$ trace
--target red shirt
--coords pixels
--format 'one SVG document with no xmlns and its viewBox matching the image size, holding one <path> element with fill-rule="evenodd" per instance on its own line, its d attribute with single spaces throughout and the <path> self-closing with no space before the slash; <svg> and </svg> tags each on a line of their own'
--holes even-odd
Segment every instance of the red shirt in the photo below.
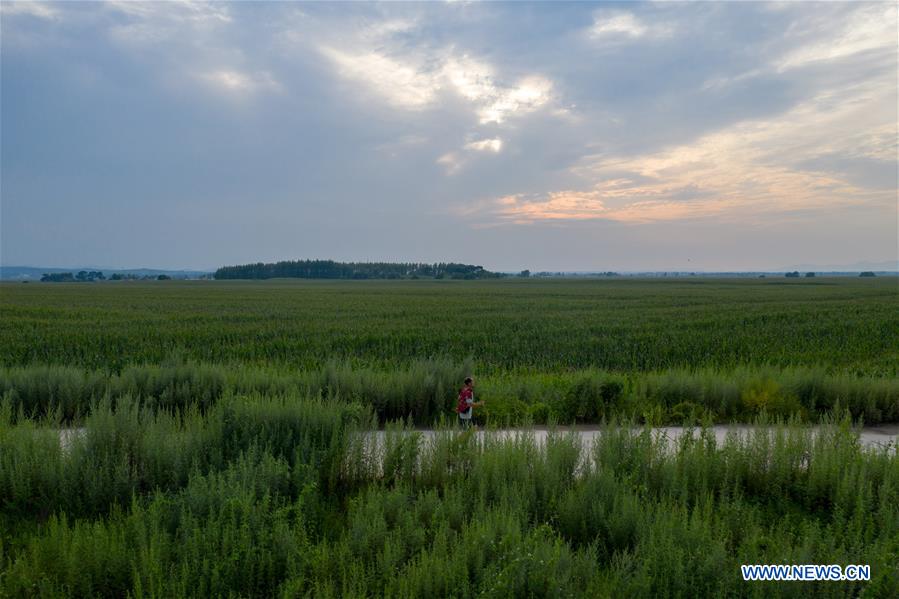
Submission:
<svg viewBox="0 0 899 599">
<path fill-rule="evenodd" d="M 473 389 L 466 387 L 460 391 L 459 395 L 459 399 L 457 408 L 457 412 L 462 413 L 466 412 L 471 409 L 471 405 L 470 405 L 473 401 Z"/>
</svg>

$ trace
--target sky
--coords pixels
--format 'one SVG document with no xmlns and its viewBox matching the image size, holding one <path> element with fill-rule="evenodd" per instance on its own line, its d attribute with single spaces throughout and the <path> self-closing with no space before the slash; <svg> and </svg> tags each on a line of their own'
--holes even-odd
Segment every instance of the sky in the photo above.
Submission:
<svg viewBox="0 0 899 599">
<path fill-rule="evenodd" d="M 1 2 L 0 16 L 0 263 L 8 266 L 209 269 L 228 264 L 313 258 L 353 261 L 457 261 L 503 271 L 768 270 L 803 264 L 846 265 L 897 261 L 897 38 L 897 3 L 782 2 L 618 3 L 395 3 Z"/>
</svg>

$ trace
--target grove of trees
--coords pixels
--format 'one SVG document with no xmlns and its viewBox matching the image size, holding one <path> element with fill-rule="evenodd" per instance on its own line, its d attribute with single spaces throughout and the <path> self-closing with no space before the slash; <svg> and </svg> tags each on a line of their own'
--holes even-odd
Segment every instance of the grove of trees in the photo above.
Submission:
<svg viewBox="0 0 899 599">
<path fill-rule="evenodd" d="M 484 279 L 501 278 L 503 274 L 487 271 L 481 266 L 452 263 L 406 263 L 360 262 L 344 263 L 331 260 L 298 260 L 273 263 L 260 263 L 221 267 L 215 272 L 214 279 L 260 279 L 283 278 L 336 279 L 410 279 L 414 278 L 455 279 Z"/>
</svg>

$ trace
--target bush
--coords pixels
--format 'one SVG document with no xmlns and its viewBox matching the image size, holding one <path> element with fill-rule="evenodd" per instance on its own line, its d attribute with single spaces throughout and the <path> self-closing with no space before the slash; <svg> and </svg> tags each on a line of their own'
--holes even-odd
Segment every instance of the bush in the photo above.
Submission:
<svg viewBox="0 0 899 599">
<path fill-rule="evenodd" d="M 560 422 L 596 422 L 611 414 L 621 398 L 624 387 L 623 383 L 619 380 L 611 378 L 607 375 L 590 373 L 575 380 L 557 407 L 556 414 Z"/>
<path fill-rule="evenodd" d="M 543 425 L 549 421 L 550 415 L 550 407 L 545 403 L 541 402 L 537 402 L 528 406 L 528 415 L 530 419 L 534 424 Z"/>
<path fill-rule="evenodd" d="M 679 403 L 674 406 L 670 409 L 670 415 L 672 423 L 680 424 L 684 423 L 693 424 L 697 422 L 703 416 L 703 409 L 695 403 L 687 401 Z"/>
<path fill-rule="evenodd" d="M 786 417 L 794 415 L 804 416 L 804 409 L 796 396 L 784 391 L 778 383 L 769 379 L 763 379 L 749 384 L 742 392 L 742 401 L 750 413 L 757 414 L 764 412 L 772 415 Z"/>
</svg>

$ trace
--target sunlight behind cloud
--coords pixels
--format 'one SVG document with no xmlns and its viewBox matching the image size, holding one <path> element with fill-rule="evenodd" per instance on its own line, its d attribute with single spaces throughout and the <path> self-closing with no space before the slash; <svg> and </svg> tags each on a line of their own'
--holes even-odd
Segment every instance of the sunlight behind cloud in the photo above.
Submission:
<svg viewBox="0 0 899 599">
<path fill-rule="evenodd" d="M 497 139 L 487 139 L 470 142 L 464 146 L 466 149 L 478 151 L 487 151 L 495 153 L 499 153 L 502 149 L 503 143 L 501 139 L 495 138 Z"/>
<path fill-rule="evenodd" d="M 745 121 L 701 137 L 694 142 L 632 157 L 597 156 L 584 158 L 571 171 L 580 178 L 595 182 L 586 190 L 551 191 L 545 194 L 518 194 L 502 196 L 473 210 L 481 219 L 522 224 L 549 221 L 601 219 L 633 223 L 713 218 L 719 221 L 748 221 L 767 215 L 826 210 L 853 205 L 895 206 L 895 189 L 876 188 L 842 173 L 809 166 L 829 157 L 872 159 L 887 164 L 894 162 L 897 149 L 895 122 L 891 122 L 895 92 L 889 75 L 840 92 L 823 92 L 775 119 Z M 845 131 L 856 131 L 848 136 L 838 133 Z"/>
<path fill-rule="evenodd" d="M 543 77 L 533 76 L 521 80 L 515 88 L 498 90 L 491 101 L 479 111 L 481 124 L 492 123 L 501 123 L 510 117 L 535 111 L 547 103 L 551 97 L 552 83 Z"/>
<path fill-rule="evenodd" d="M 464 55 L 447 57 L 440 55 L 415 58 L 408 56 L 403 60 L 386 56 L 379 52 L 350 53 L 323 45 L 318 51 L 332 60 L 343 77 L 361 82 L 378 95 L 397 107 L 414 110 L 421 110 L 436 105 L 441 91 L 452 91 L 468 101 L 477 115 L 481 124 L 502 123 L 512 117 L 530 113 L 547 104 L 552 97 L 553 84 L 549 79 L 538 75 L 527 76 L 510 86 L 501 85 L 491 65 Z"/>
<path fill-rule="evenodd" d="M 545 220 L 570 220 L 589 219 L 601 217 L 607 210 L 597 191 L 567 191 L 550 192 L 545 198 L 533 198 L 521 194 L 502 197 L 496 200 L 496 214 L 517 223 L 526 223 Z"/>
<path fill-rule="evenodd" d="M 492 67 L 484 62 L 475 60 L 467 56 L 448 59 L 442 70 L 443 75 L 460 95 L 478 106 L 477 113 L 482 124 L 501 123 L 511 116 L 529 113 L 543 106 L 550 100 L 553 86 L 551 81 L 541 76 L 531 76 L 523 78 L 515 86 L 507 87 L 498 83 Z"/>
<path fill-rule="evenodd" d="M 222 89 L 233 92 L 246 93 L 251 93 L 263 89 L 278 89 L 279 85 L 268 72 L 262 72 L 251 75 L 235 70 L 225 69 L 203 73 L 200 77 L 207 82 Z"/>
<path fill-rule="evenodd" d="M 498 138 L 477 140 L 466 143 L 463 147 L 464 152 L 448 152 L 439 157 L 436 162 L 445 167 L 447 175 L 453 175 L 457 173 L 465 166 L 474 160 L 478 160 L 477 155 L 484 159 L 484 155 L 498 154 L 502 151 L 503 145 L 503 141 Z"/>
<path fill-rule="evenodd" d="M 319 50 L 336 64 L 342 76 L 363 82 L 379 95 L 398 107 L 415 110 L 423 109 L 432 103 L 440 86 L 439 79 L 430 73 L 420 71 L 411 65 L 402 63 L 378 53 L 352 54 L 329 47 L 321 47 Z"/>
</svg>

